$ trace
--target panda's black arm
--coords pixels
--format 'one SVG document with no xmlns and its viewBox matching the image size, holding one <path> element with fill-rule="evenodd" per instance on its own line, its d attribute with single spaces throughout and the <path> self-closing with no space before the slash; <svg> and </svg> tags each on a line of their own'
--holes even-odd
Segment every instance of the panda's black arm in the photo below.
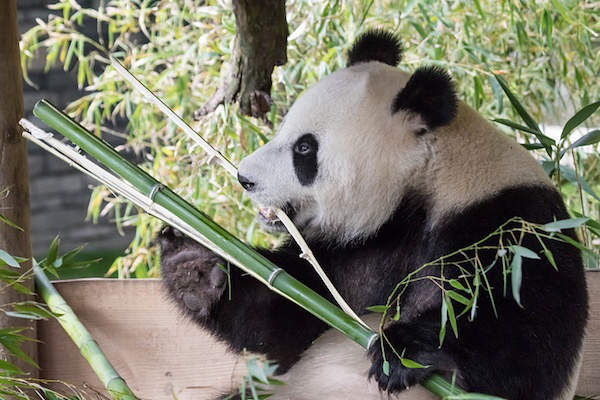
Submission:
<svg viewBox="0 0 600 400">
<path fill-rule="evenodd" d="M 232 266 L 229 270 L 229 278 L 222 271 L 222 266 L 227 266 L 226 262 L 206 248 L 189 239 L 175 233 L 171 230 L 165 230 L 160 237 L 163 282 L 170 296 L 185 314 L 223 340 L 235 351 L 247 350 L 253 352 L 264 354 L 270 359 L 278 363 L 282 372 L 291 366 L 308 346 L 327 328 L 326 324 L 287 299 L 272 291 L 268 287 L 251 276 Z M 299 258 L 297 253 L 291 249 L 275 251 L 257 249 L 261 254 L 322 295 L 326 294 L 325 287 L 307 262 Z M 227 286 L 228 281 L 231 286 L 231 299 Z"/>
<path fill-rule="evenodd" d="M 231 299 L 225 294 L 214 309 L 207 326 L 219 337 L 225 340 L 234 351 L 247 350 L 264 354 L 270 359 L 279 363 L 281 373 L 288 369 L 320 334 L 327 329 L 327 325 L 294 303 L 271 290 L 265 285 L 249 275 L 236 268 L 230 268 Z M 263 255 L 311 288 L 324 295 L 326 290 L 308 263 L 298 257 L 297 253 L 285 251 L 270 251 L 263 249 L 256 249 Z"/>
</svg>

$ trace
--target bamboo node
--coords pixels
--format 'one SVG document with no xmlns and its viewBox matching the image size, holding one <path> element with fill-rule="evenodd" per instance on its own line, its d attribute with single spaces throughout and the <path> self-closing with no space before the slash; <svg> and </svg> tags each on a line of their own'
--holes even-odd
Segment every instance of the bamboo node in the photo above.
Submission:
<svg viewBox="0 0 600 400">
<path fill-rule="evenodd" d="M 370 349 L 371 345 L 379 338 L 379 334 L 375 333 L 370 337 L 370 338 L 367 344 L 367 350 Z"/>
<path fill-rule="evenodd" d="M 284 270 L 281 268 L 275 268 L 270 274 L 267 281 L 270 286 L 273 286 L 273 281 L 275 280 L 279 273 L 280 273 Z"/>
<path fill-rule="evenodd" d="M 160 183 L 156 183 L 152 188 L 148 196 L 148 197 L 151 202 L 151 207 L 153 203 L 154 205 L 154 199 L 156 195 L 160 190 L 164 189 L 164 185 Z"/>
</svg>

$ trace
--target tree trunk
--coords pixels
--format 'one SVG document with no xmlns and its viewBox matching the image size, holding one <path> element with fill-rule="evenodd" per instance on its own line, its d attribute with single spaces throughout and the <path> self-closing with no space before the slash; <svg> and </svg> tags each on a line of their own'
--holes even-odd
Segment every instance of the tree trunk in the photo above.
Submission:
<svg viewBox="0 0 600 400">
<path fill-rule="evenodd" d="M 264 119 L 270 107 L 270 95 L 272 83 L 271 76 L 275 66 L 284 64 L 288 61 L 286 53 L 288 29 L 285 7 L 285 0 L 233 0 L 233 9 L 236 19 L 236 34 L 230 69 L 221 86 L 206 104 L 197 112 L 197 116 L 206 114 L 213 111 L 220 104 L 237 100 L 242 113 Z"/>
<path fill-rule="evenodd" d="M 16 0 L 0 0 L 0 174 L 0 213 L 23 229 L 23 232 L 0 222 L 0 249 L 7 251 L 10 255 L 31 258 L 29 193 L 28 182 L 27 148 L 18 123 L 23 113 L 22 78 L 21 74 L 16 9 Z M 26 327 L 24 334 L 35 337 L 35 321 L 17 318 L 12 318 L 0 313 L 0 328 L 13 327 Z M 11 289 L 0 291 L 0 305 L 32 299 Z M 27 342 L 22 348 L 32 359 L 36 360 L 37 346 L 36 342 Z M 19 362 L 15 363 L 35 377 L 38 373 L 33 367 Z M 31 263 L 22 263 L 20 272 L 24 272 L 31 267 Z M 33 278 L 22 283 L 28 287 L 33 289 Z M 0 345 L 0 357 L 4 359 L 9 357 Z"/>
</svg>

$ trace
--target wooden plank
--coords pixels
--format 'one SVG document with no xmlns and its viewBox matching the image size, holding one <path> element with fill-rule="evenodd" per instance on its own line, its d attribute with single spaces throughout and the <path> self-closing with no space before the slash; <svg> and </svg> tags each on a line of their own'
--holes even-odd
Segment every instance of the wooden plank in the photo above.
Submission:
<svg viewBox="0 0 600 400">
<path fill-rule="evenodd" d="M 62 281 L 55 285 L 93 336 L 115 368 L 121 374 L 139 398 L 156 400 L 167 399 L 192 400 L 213 399 L 232 386 L 232 375 L 243 376 L 243 362 L 236 367 L 237 359 L 228 352 L 225 347 L 183 317 L 165 297 L 158 280 L 121 280 L 96 279 L 90 280 Z M 46 321 L 39 324 L 39 339 L 43 341 L 39 346 L 39 357 L 42 378 L 60 380 L 81 388 L 85 387 L 105 394 L 103 387 L 77 349 L 56 321 Z"/>
<path fill-rule="evenodd" d="M 244 362 L 227 352 L 226 348 L 183 317 L 166 298 L 158 280 L 116 280 L 95 279 L 57 282 L 57 288 L 92 334 L 115 367 L 140 398 L 156 400 L 170 399 L 191 400 L 214 399 L 216 395 L 224 393 L 233 388 L 244 373 Z M 39 356 L 42 379 L 56 379 L 103 393 L 102 386 L 70 340 L 55 321 L 46 321 L 39 324 L 38 336 L 44 343 L 39 346 Z M 591 271 L 588 275 L 588 285 L 591 296 L 591 310 L 578 394 L 591 395 L 600 393 L 600 273 Z M 421 400 L 421 396 L 416 396 L 413 400 Z"/>
</svg>

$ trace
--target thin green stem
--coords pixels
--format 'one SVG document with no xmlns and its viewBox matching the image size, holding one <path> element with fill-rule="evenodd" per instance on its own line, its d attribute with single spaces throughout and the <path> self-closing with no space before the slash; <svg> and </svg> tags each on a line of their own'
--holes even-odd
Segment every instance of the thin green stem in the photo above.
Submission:
<svg viewBox="0 0 600 400">
<path fill-rule="evenodd" d="M 137 400 L 137 398 L 133 393 L 124 380 L 117 372 L 107 359 L 98 345 L 85 327 L 79 320 L 71 308 L 54 287 L 43 271 L 34 260 L 33 272 L 34 270 L 36 287 L 40 295 L 46 303 L 51 311 L 57 315 L 56 318 L 63 328 L 73 341 L 105 387 L 113 400 Z"/>
</svg>

